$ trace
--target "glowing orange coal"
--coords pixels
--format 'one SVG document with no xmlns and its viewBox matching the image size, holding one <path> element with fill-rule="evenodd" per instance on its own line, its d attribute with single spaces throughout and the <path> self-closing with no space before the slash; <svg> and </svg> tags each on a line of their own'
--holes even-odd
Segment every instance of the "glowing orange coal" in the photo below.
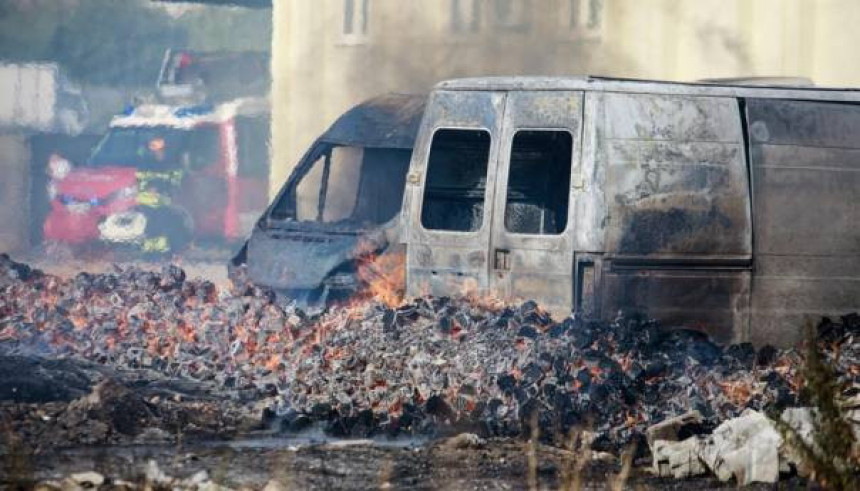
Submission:
<svg viewBox="0 0 860 491">
<path fill-rule="evenodd" d="M 748 383 L 741 381 L 729 381 L 725 382 L 717 382 L 725 394 L 734 405 L 741 407 L 746 406 L 753 394 L 753 390 Z"/>
</svg>

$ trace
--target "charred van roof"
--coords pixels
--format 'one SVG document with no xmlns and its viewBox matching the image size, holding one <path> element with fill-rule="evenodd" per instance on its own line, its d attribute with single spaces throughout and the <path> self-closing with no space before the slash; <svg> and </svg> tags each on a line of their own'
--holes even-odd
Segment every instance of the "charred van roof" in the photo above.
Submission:
<svg viewBox="0 0 860 491">
<path fill-rule="evenodd" d="M 436 85 L 435 90 L 492 91 L 506 91 L 529 90 L 533 91 L 576 90 L 704 96 L 769 98 L 815 100 L 845 102 L 860 102 L 860 90 L 853 88 L 820 87 L 801 84 L 788 86 L 783 83 L 775 83 L 771 85 L 762 85 L 760 81 L 744 84 L 742 78 L 730 83 L 700 82 L 676 82 L 588 76 L 580 77 L 484 77 L 456 79 L 442 82 Z"/>
<path fill-rule="evenodd" d="M 343 145 L 353 145 L 374 148 L 393 148 L 412 149 L 416 137 L 427 100 L 427 95 L 388 94 L 370 99 L 354 107 L 341 116 L 319 140 L 326 142 Z"/>
</svg>

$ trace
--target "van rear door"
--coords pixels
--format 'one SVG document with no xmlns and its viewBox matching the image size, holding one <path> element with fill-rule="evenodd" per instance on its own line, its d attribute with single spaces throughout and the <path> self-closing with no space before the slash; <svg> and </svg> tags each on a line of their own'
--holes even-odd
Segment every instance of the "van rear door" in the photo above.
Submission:
<svg viewBox="0 0 860 491">
<path fill-rule="evenodd" d="M 505 101 L 504 92 L 458 91 L 436 91 L 431 97 L 414 150 L 405 205 L 407 256 L 407 293 L 411 295 L 435 294 L 446 295 L 487 291 L 489 287 L 489 249 L 499 144 Z"/>
<path fill-rule="evenodd" d="M 533 299 L 560 316 L 569 314 L 573 306 L 573 233 L 576 223 L 572 211 L 574 175 L 578 173 L 581 139 L 583 107 L 583 93 L 568 91 L 518 91 L 509 93 L 504 117 L 490 241 L 491 261 L 490 288 L 496 297 L 508 299 Z"/>
</svg>

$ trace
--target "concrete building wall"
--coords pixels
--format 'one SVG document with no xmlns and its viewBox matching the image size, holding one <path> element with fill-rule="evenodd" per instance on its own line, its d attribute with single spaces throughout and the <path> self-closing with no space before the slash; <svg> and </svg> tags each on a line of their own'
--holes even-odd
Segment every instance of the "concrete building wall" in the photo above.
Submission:
<svg viewBox="0 0 860 491">
<path fill-rule="evenodd" d="M 0 253 L 25 251 L 29 244 L 29 189 L 30 155 L 26 137 L 16 133 L 0 134 Z"/>
<path fill-rule="evenodd" d="M 525 74 L 569 75 L 590 74 L 677 80 L 741 76 L 805 76 L 827 85 L 860 85 L 860 66 L 851 63 L 853 48 L 860 39 L 860 2 L 847 0 L 316 0 L 276 0 L 273 11 L 273 149 L 272 192 L 277 190 L 309 144 L 344 110 L 366 98 L 386 92 L 424 92 L 439 80 L 465 76 Z"/>
</svg>

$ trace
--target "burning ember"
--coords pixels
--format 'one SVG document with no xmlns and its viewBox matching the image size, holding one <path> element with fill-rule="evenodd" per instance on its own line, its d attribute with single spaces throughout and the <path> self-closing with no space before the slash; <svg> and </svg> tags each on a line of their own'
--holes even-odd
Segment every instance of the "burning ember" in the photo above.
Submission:
<svg viewBox="0 0 860 491">
<path fill-rule="evenodd" d="M 570 317 L 557 322 L 532 301 L 508 306 L 478 298 L 422 298 L 406 301 L 398 296 L 400 284 L 391 279 L 398 258 L 368 258 L 361 271 L 375 299 L 310 315 L 297 308 L 280 306 L 272 293 L 252 286 L 227 292 L 203 280 L 188 280 L 180 267 L 168 266 L 159 273 L 130 268 L 99 276 L 82 273 L 68 280 L 43 274 L 0 257 L 0 352 L 76 357 L 121 368 L 145 368 L 243 391 L 244 397 L 267 403 L 266 417 L 285 431 L 298 431 L 318 422 L 330 435 L 433 434 L 449 426 L 486 435 L 518 435 L 534 414 L 547 438 L 565 435 L 574 426 L 590 425 L 598 436 L 594 446 L 614 449 L 641 437 L 649 425 L 697 409 L 709 428 L 750 408 L 760 410 L 796 405 L 801 357 L 797 350 L 755 349 L 749 343 L 722 348 L 697 331 L 664 331 L 657 324 L 637 316 L 620 317 L 612 324 Z M 821 335 L 844 383 L 860 383 L 859 317 L 853 314 L 836 323 L 822 323 Z"/>
</svg>

